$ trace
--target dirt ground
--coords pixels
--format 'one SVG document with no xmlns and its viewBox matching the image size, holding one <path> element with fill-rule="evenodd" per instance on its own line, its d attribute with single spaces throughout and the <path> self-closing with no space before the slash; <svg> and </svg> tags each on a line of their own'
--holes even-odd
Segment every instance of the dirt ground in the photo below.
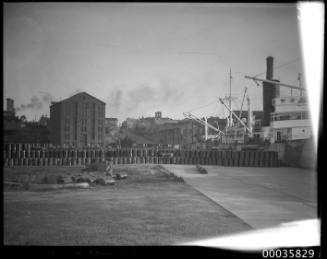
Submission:
<svg viewBox="0 0 327 259">
<path fill-rule="evenodd" d="M 59 190 L 39 192 L 20 190 L 5 190 L 4 195 L 4 245 L 11 245 L 167 245 L 172 245 L 188 241 L 242 231 L 249 230 L 250 226 L 228 211 L 197 191 L 189 185 L 177 178 L 170 176 L 154 165 L 123 165 L 115 167 L 115 172 L 122 172 L 128 175 L 127 179 L 118 181 L 113 186 L 98 186 L 87 189 L 65 190 Z M 31 168 L 27 169 L 19 168 L 4 169 L 4 179 L 21 179 L 17 175 L 34 175 L 36 169 L 38 173 L 47 174 L 80 172 L 81 168 Z"/>
</svg>

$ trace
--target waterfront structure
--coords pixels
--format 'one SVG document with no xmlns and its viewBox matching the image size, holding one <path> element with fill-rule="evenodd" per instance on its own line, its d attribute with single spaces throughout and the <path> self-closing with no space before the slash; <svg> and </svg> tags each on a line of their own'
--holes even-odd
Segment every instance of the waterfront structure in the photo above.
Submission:
<svg viewBox="0 0 327 259">
<path fill-rule="evenodd" d="M 50 127 L 51 144 L 63 146 L 65 145 L 78 147 L 93 146 L 102 146 L 104 142 L 104 134 L 105 106 L 104 102 L 92 96 L 85 92 L 81 92 L 59 102 L 52 102 L 50 109 Z"/>
</svg>

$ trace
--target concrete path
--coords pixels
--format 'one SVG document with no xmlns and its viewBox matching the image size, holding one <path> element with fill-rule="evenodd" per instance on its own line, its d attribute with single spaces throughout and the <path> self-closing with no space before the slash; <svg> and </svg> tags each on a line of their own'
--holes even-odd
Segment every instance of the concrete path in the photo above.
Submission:
<svg viewBox="0 0 327 259">
<path fill-rule="evenodd" d="M 208 174 L 203 175 L 198 173 L 194 165 L 166 165 L 165 163 L 164 167 L 179 176 L 183 177 L 186 182 L 205 195 L 237 216 L 250 225 L 255 229 L 269 227 L 282 223 L 299 220 L 317 218 L 317 193 L 316 172 L 303 169 L 282 167 L 282 168 L 236 167 L 208 166 L 202 166 L 208 170 Z"/>
</svg>

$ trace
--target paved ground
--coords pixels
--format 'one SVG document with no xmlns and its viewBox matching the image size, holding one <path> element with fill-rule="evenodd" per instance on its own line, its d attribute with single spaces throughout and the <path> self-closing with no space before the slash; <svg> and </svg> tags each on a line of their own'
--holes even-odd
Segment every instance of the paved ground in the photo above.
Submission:
<svg viewBox="0 0 327 259">
<path fill-rule="evenodd" d="M 163 165 L 169 170 L 179 176 L 183 177 L 186 182 L 205 195 L 237 216 L 256 229 L 273 226 L 281 223 L 299 220 L 317 218 L 317 199 L 316 195 L 317 191 L 316 173 L 313 171 L 295 168 L 264 168 L 204 166 L 209 173 L 205 175 L 199 174 L 196 170 L 194 165 Z"/>
</svg>

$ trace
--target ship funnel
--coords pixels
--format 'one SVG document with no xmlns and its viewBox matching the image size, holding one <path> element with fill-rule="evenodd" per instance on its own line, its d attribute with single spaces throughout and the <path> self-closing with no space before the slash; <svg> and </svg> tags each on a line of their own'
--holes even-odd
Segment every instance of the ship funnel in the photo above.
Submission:
<svg viewBox="0 0 327 259">
<path fill-rule="evenodd" d="M 270 124 L 270 117 L 272 112 L 274 112 L 273 99 L 279 97 L 280 94 L 279 85 L 271 84 L 272 83 L 263 82 L 263 126 L 269 126 Z M 274 61 L 273 57 L 270 56 L 266 58 L 266 79 L 269 80 L 274 81 L 278 81 L 273 79 L 273 71 L 274 73 L 273 66 L 273 61 Z"/>
</svg>

